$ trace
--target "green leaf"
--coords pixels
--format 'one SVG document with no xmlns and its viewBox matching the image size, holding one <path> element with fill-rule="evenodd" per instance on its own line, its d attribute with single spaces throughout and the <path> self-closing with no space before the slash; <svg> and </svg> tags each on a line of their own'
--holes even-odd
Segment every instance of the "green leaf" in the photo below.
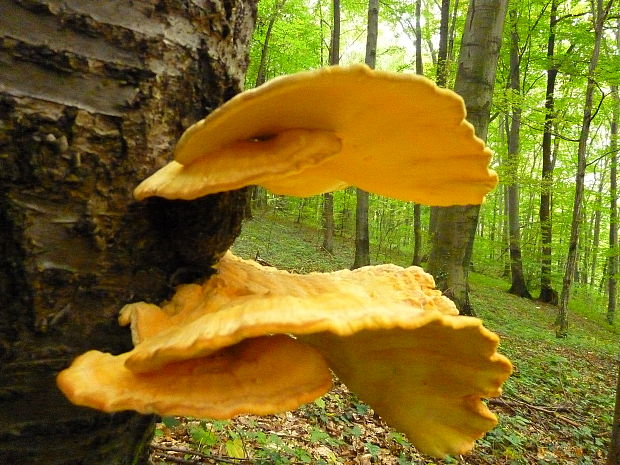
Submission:
<svg viewBox="0 0 620 465">
<path fill-rule="evenodd" d="M 175 417 L 164 417 L 161 419 L 161 423 L 163 423 L 166 427 L 170 428 L 175 427 L 181 424 L 181 422 Z"/>
<path fill-rule="evenodd" d="M 240 438 L 230 440 L 226 441 L 225 445 L 227 453 L 230 457 L 239 458 L 245 458 L 245 453 L 242 442 Z"/>
<path fill-rule="evenodd" d="M 206 430 L 201 427 L 192 427 L 190 430 L 190 435 L 193 441 L 203 446 L 211 447 L 219 442 L 219 438 L 216 433 L 210 430 Z"/>
</svg>

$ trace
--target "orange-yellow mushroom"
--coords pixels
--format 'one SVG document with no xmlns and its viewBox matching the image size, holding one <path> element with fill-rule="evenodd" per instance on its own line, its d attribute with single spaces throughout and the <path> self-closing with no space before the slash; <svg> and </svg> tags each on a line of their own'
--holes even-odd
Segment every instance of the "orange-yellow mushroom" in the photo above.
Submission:
<svg viewBox="0 0 620 465">
<path fill-rule="evenodd" d="M 483 403 L 482 398 L 500 395 L 502 383 L 511 373 L 511 363 L 496 351 L 499 339 L 475 318 L 459 316 L 454 304 L 434 288 L 433 279 L 420 268 L 385 265 L 326 273 L 295 274 L 260 265 L 227 253 L 218 265 L 218 272 L 200 285 L 193 284 L 180 286 L 176 295 L 160 307 L 140 302 L 128 305 L 121 311 L 121 324 L 131 324 L 136 346 L 132 351 L 117 357 L 91 352 L 79 358 L 58 380 L 63 390 L 73 402 L 108 410 L 127 408 L 164 414 L 223 416 L 225 412 L 271 413 L 284 409 L 281 395 L 272 393 L 281 382 L 284 392 L 296 393 L 286 408 L 310 400 L 310 394 L 324 390 L 327 377 L 312 352 L 305 355 L 311 368 L 297 367 L 300 376 L 284 379 L 289 371 L 304 358 L 292 349 L 280 350 L 282 344 L 275 334 L 300 351 L 314 348 L 348 387 L 369 404 L 390 424 L 405 432 L 421 451 L 438 456 L 469 451 L 475 441 L 496 424 L 496 418 Z M 242 347 L 266 337 L 278 355 L 271 358 L 261 354 L 263 347 L 252 347 L 257 358 L 251 370 Z M 217 382 L 229 387 L 231 399 L 213 387 L 204 389 L 202 402 L 191 393 L 182 403 L 183 393 L 199 383 Z M 255 377 L 266 385 L 249 406 L 241 401 L 249 380 Z M 239 371 L 248 374 L 232 376 L 241 384 L 237 390 L 229 380 L 238 357 Z M 309 381 L 300 373 L 305 370 L 320 381 L 308 388 Z M 181 380 L 171 394 L 164 387 L 176 377 Z M 216 410 L 213 399 L 226 403 L 226 410 Z M 126 394 L 129 385 L 137 385 L 136 394 Z M 269 376 L 262 376 L 263 366 L 269 367 Z M 201 377 L 207 371 L 212 378 Z M 191 381 L 194 374 L 200 381 Z M 194 410 L 188 405 L 195 402 Z"/>
<path fill-rule="evenodd" d="M 141 412 L 225 418 L 242 413 L 272 413 L 294 408 L 324 393 L 331 383 L 328 365 L 352 391 L 368 403 L 390 424 L 406 433 L 419 450 L 437 456 L 464 453 L 497 421 L 481 399 L 498 395 L 513 366 L 497 350 L 499 339 L 475 318 L 459 316 L 455 305 L 434 288 L 433 278 L 418 267 L 401 268 L 392 264 L 300 276 L 226 254 L 217 266 L 217 272 L 202 284 L 181 285 L 172 299 L 161 306 L 140 302 L 124 306 L 118 322 L 131 327 L 135 349 L 117 356 L 92 351 L 83 355 L 57 377 L 59 386 L 71 401 L 107 411 L 133 409 Z M 334 67 L 282 77 L 237 96 L 186 131 L 175 149 L 175 160 L 141 183 L 133 193 L 138 200 L 154 195 L 173 199 L 190 199 L 257 183 L 277 193 L 306 196 L 339 189 L 350 185 L 390 197 L 438 206 L 478 204 L 497 181 L 495 173 L 487 168 L 491 154 L 466 120 L 463 99 L 419 76 L 375 71 L 361 65 Z"/>
<path fill-rule="evenodd" d="M 206 357 L 188 359 L 170 364 L 160 370 L 148 373 L 135 373 L 126 368 L 124 363 L 130 353 L 115 356 L 92 350 L 78 357 L 70 368 L 61 372 L 57 380 L 58 386 L 73 403 L 109 412 L 131 409 L 146 414 L 172 415 L 224 419 L 240 414 L 250 413 L 260 415 L 271 414 L 293 409 L 322 395 L 331 387 L 332 380 L 330 371 L 321 355 L 313 348 L 286 335 L 275 335 L 245 340 L 233 346 L 225 347 Z"/>
<path fill-rule="evenodd" d="M 465 109 L 462 99 L 452 91 L 437 87 L 432 81 L 416 75 L 372 70 L 363 64 L 346 67 L 335 66 L 276 78 L 259 87 L 239 94 L 187 130 L 177 144 L 173 161 L 138 186 L 134 194 L 137 199 L 154 196 L 176 199 L 191 199 L 213 193 L 259 184 L 278 194 L 309 196 L 342 188 L 349 185 L 394 198 L 438 206 L 478 204 L 497 182 L 495 173 L 487 168 L 492 153 L 474 134 L 474 129 L 465 119 Z"/>
</svg>

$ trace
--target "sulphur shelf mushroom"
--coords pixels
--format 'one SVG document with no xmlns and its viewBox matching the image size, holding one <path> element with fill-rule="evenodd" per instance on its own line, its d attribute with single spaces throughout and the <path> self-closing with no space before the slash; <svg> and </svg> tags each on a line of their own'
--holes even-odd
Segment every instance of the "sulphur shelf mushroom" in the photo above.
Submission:
<svg viewBox="0 0 620 465">
<path fill-rule="evenodd" d="M 437 87 L 432 81 L 417 75 L 376 71 L 361 64 L 347 67 L 336 66 L 277 78 L 257 88 L 241 93 L 186 130 L 175 148 L 174 160 L 140 184 L 133 193 L 137 199 L 153 196 L 189 200 L 209 194 L 259 184 L 278 194 L 309 196 L 352 186 L 393 198 L 440 206 L 478 204 L 497 181 L 495 173 L 487 168 L 492 152 L 475 136 L 473 126 L 465 120 L 465 109 L 462 99 L 454 92 Z"/>
<path fill-rule="evenodd" d="M 241 413 L 267 414 L 292 409 L 324 393 L 331 385 L 329 366 L 350 389 L 371 405 L 382 418 L 405 433 L 422 452 L 438 456 L 463 453 L 471 449 L 473 442 L 496 424 L 496 419 L 481 399 L 501 394 L 501 385 L 511 372 L 511 363 L 496 351 L 499 339 L 475 318 L 459 316 L 454 304 L 434 288 L 433 278 L 418 267 L 402 268 L 391 264 L 328 273 L 294 274 L 235 257 L 230 251 L 220 260 L 217 273 L 201 284 L 181 285 L 173 298 L 161 306 L 141 302 L 127 305 L 121 310 L 120 323 L 131 325 L 135 346 L 132 351 L 117 356 L 91 351 L 77 358 L 73 365 L 59 375 L 58 383 L 62 391 L 75 403 L 109 411 L 126 409 L 170 415 L 225 418 Z"/>
<path fill-rule="evenodd" d="M 242 413 L 266 414 L 292 409 L 321 395 L 331 387 L 331 368 L 345 384 L 393 426 L 405 432 L 420 451 L 437 456 L 464 453 L 497 421 L 481 399 L 501 394 L 501 385 L 511 373 L 511 363 L 496 351 L 499 339 L 475 318 L 459 316 L 455 305 L 434 288 L 433 278 L 418 267 L 403 268 L 393 265 L 301 275 L 266 267 L 226 254 L 217 266 L 217 273 L 201 284 L 180 285 L 174 297 L 160 306 L 142 302 L 124 306 L 118 321 L 131 327 L 135 349 L 117 356 L 90 350 L 57 376 L 59 387 L 72 402 L 110 412 L 126 409 L 169 415 L 226 418 Z M 133 193 L 138 200 L 151 196 L 188 200 L 257 183 L 279 194 L 306 196 L 339 189 L 350 185 L 391 197 L 434 205 L 479 204 L 498 180 L 488 166 L 491 153 L 466 121 L 463 102 L 457 95 L 418 76 L 375 71 L 360 65 L 348 67 L 334 67 L 283 77 L 235 97 L 186 131 L 175 148 L 174 160 L 140 184 Z"/>
</svg>

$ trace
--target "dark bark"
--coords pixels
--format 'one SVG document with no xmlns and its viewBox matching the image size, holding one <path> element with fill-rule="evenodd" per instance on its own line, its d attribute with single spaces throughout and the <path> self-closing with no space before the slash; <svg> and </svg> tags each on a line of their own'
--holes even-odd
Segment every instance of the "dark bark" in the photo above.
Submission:
<svg viewBox="0 0 620 465">
<path fill-rule="evenodd" d="M 154 418 L 127 412 L 110 415 L 71 405 L 56 388 L 54 376 L 78 354 L 90 349 L 119 353 L 131 347 L 129 331 L 117 325 L 117 313 L 125 303 L 141 300 L 157 302 L 167 297 L 176 282 L 204 275 L 239 233 L 246 192 L 242 191 L 206 197 L 193 202 L 153 200 L 138 203 L 132 200 L 132 187 L 170 158 L 170 150 L 182 129 L 236 93 L 243 79 L 248 45 L 255 14 L 254 4 L 228 1 L 200 6 L 191 1 L 137 2 L 58 1 L 46 0 L 23 2 L 0 0 L 0 83 L 0 244 L 0 463 L 98 465 L 146 463 Z"/>
<path fill-rule="evenodd" d="M 509 245 L 511 269 L 511 286 L 508 292 L 517 296 L 532 299 L 528 290 L 523 271 L 521 248 L 519 204 L 519 185 L 517 180 L 520 154 L 520 133 L 522 109 L 520 99 L 521 90 L 520 81 L 520 67 L 521 63 L 519 46 L 518 25 L 518 13 L 513 8 L 510 12 L 510 35 L 511 39 L 510 48 L 510 66 L 509 87 L 512 92 L 512 99 L 510 121 L 508 128 L 508 173 L 507 198 L 509 233 Z"/>
<path fill-rule="evenodd" d="M 325 193 L 323 197 L 323 239 L 322 248 L 328 252 L 333 254 L 334 220 L 333 193 Z M 335 65 L 339 64 L 340 46 L 340 0 L 333 0 L 332 6 L 333 8 L 333 22 L 330 46 L 330 54 L 329 61 L 330 65 Z"/>
<path fill-rule="evenodd" d="M 438 86 L 446 87 L 447 83 L 448 67 L 447 56 L 448 58 L 448 38 L 450 15 L 450 0 L 442 0 L 441 3 L 440 29 L 439 34 L 439 45 L 437 57 L 437 70 L 436 81 Z"/>
<path fill-rule="evenodd" d="M 325 193 L 323 196 L 323 239 L 322 248 L 329 253 L 333 253 L 334 231 L 333 198 L 333 193 Z"/>
<path fill-rule="evenodd" d="M 421 224 L 421 205 L 417 204 L 414 204 L 413 213 L 413 225 L 414 245 L 413 250 L 412 265 L 419 266 L 421 265 L 422 247 Z M 415 7 L 415 26 L 416 48 L 416 74 L 420 75 L 424 75 L 422 55 L 422 41 L 421 18 L 421 0 L 416 0 Z"/>
<path fill-rule="evenodd" d="M 496 70 L 500 47 L 506 8 L 506 0 L 471 0 L 464 30 L 455 85 L 455 91 L 463 97 L 467 109 L 468 119 L 474 126 L 477 136 L 486 141 Z M 432 235 L 432 248 L 429 261 L 429 272 L 435 276 L 438 287 L 449 295 L 463 314 L 473 314 L 473 309 L 470 305 L 468 275 L 473 249 L 473 245 L 480 205 L 440 207 L 433 208 L 436 222 Z"/>
<path fill-rule="evenodd" d="M 554 98 L 555 86 L 558 70 L 555 60 L 555 31 L 557 19 L 558 0 L 552 0 L 550 14 L 549 34 L 547 48 L 547 59 L 548 63 L 545 104 L 545 119 L 542 146 L 542 170 L 541 193 L 539 213 L 541 232 L 541 288 L 539 298 L 541 302 L 558 304 L 558 293 L 552 288 L 551 277 L 552 253 L 552 229 L 551 200 L 553 180 L 552 145 L 552 134 L 555 115 L 555 105 Z"/>
<path fill-rule="evenodd" d="M 357 188 L 356 223 L 355 254 L 354 264 L 352 266 L 353 269 L 370 264 L 368 220 L 368 193 Z M 379 0 L 369 0 L 368 15 L 365 63 L 371 68 L 375 69 L 377 44 Z"/>
<path fill-rule="evenodd" d="M 355 246 L 355 255 L 354 262 L 351 269 L 355 269 L 370 264 L 369 245 L 368 212 L 368 201 L 369 193 L 360 189 L 356 189 L 357 194 L 356 207 L 356 223 Z"/>
</svg>

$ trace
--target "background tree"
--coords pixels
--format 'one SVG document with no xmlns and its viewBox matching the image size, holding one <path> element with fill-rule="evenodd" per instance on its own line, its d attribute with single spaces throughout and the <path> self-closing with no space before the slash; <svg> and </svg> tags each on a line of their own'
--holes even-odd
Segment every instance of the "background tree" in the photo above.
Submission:
<svg viewBox="0 0 620 465">
<path fill-rule="evenodd" d="M 613 103 L 611 124 L 610 125 L 610 142 L 609 146 L 610 170 L 610 211 L 609 230 L 608 291 L 607 321 L 610 325 L 614 323 L 615 319 L 617 300 L 618 247 L 618 218 L 617 203 L 618 199 L 617 184 L 618 138 L 618 127 L 620 120 L 620 97 L 617 84 L 611 85 L 611 92 Z M 617 21 L 615 37 L 617 49 L 620 50 L 620 17 Z"/>
<path fill-rule="evenodd" d="M 467 18 L 462 40 L 455 86 L 455 91 L 463 97 L 468 113 L 468 119 L 476 129 L 476 133 L 481 139 L 486 140 L 492 96 L 506 10 L 506 2 L 502 0 L 470 0 Z M 468 276 L 473 249 L 473 244 L 480 206 L 457 206 L 437 208 L 434 230 L 432 236 L 432 247 L 428 267 L 430 273 L 435 277 L 438 287 L 454 301 L 463 314 L 474 314 L 469 301 L 469 291 Z"/>
<path fill-rule="evenodd" d="M 142 300 L 156 302 L 168 297 L 175 279 L 191 279 L 206 273 L 239 232 L 245 195 L 243 191 L 211 196 L 192 202 L 150 201 L 136 204 L 130 195 L 135 184 L 166 162 L 181 130 L 235 94 L 243 83 L 248 46 L 256 12 L 252 1 L 225 1 L 203 7 L 192 1 L 126 3 L 88 2 L 22 2 L 2 0 L 0 4 L 1 25 L 0 64 L 0 358 L 1 463 L 110 465 L 145 463 L 153 427 L 153 417 L 126 412 L 111 415 L 71 405 L 56 388 L 55 375 L 77 355 L 91 348 L 118 354 L 131 346 L 129 330 L 117 327 L 117 313 L 125 303 Z"/>
<path fill-rule="evenodd" d="M 552 287 L 551 278 L 552 240 L 551 194 L 553 175 L 552 150 L 552 133 L 555 115 L 555 86 L 558 70 L 555 54 L 555 34 L 557 20 L 558 0 L 552 0 L 549 21 L 549 31 L 546 56 L 548 64 L 546 70 L 545 115 L 542 145 L 542 170 L 539 215 L 541 234 L 541 278 L 539 301 L 556 304 L 558 299 L 557 293 Z"/>
<path fill-rule="evenodd" d="M 370 264 L 369 245 L 368 210 L 369 193 L 359 188 L 355 190 L 357 194 L 356 215 L 355 257 L 352 269 L 362 267 Z M 379 0 L 369 0 L 368 7 L 368 14 L 367 35 L 365 63 L 371 68 L 375 69 L 377 48 Z"/>
<path fill-rule="evenodd" d="M 509 244 L 511 276 L 511 284 L 509 292 L 521 297 L 532 298 L 527 288 L 523 271 L 521 251 L 520 217 L 519 212 L 519 184 L 517 178 L 520 153 L 520 137 L 522 110 L 521 85 L 520 81 L 521 51 L 519 46 L 518 11 L 514 8 L 509 12 L 510 34 L 509 100 L 510 104 L 509 111 L 509 123 L 507 123 L 508 155 L 506 174 L 508 174 L 507 197 L 507 207 L 509 231 Z"/>
<path fill-rule="evenodd" d="M 328 252 L 333 254 L 334 222 L 333 193 L 329 192 L 323 195 L 323 241 L 322 248 Z M 332 0 L 332 28 L 330 44 L 329 65 L 338 65 L 340 60 L 340 0 Z"/>
<path fill-rule="evenodd" d="M 421 216 L 421 204 L 415 203 L 413 207 L 413 229 L 414 239 L 412 265 L 419 266 L 421 265 L 422 257 L 422 240 L 421 229 L 422 225 Z M 419 75 L 424 75 L 423 62 L 422 39 L 421 16 L 421 0 L 416 0 L 415 5 L 415 72 Z"/>
<path fill-rule="evenodd" d="M 596 86 L 595 73 L 598 65 L 603 27 L 614 0 L 609 0 L 605 5 L 602 0 L 597 0 L 592 6 L 592 22 L 594 34 L 594 43 L 588 69 L 583 116 L 577 154 L 577 171 L 575 179 L 575 193 L 573 205 L 570 238 L 561 295 L 559 303 L 556 333 L 557 337 L 566 337 L 568 329 L 568 305 L 571 288 L 577 264 L 577 245 L 582 217 L 582 207 L 584 192 L 584 182 L 586 166 L 586 153 L 592 118 L 594 90 Z"/>
</svg>

